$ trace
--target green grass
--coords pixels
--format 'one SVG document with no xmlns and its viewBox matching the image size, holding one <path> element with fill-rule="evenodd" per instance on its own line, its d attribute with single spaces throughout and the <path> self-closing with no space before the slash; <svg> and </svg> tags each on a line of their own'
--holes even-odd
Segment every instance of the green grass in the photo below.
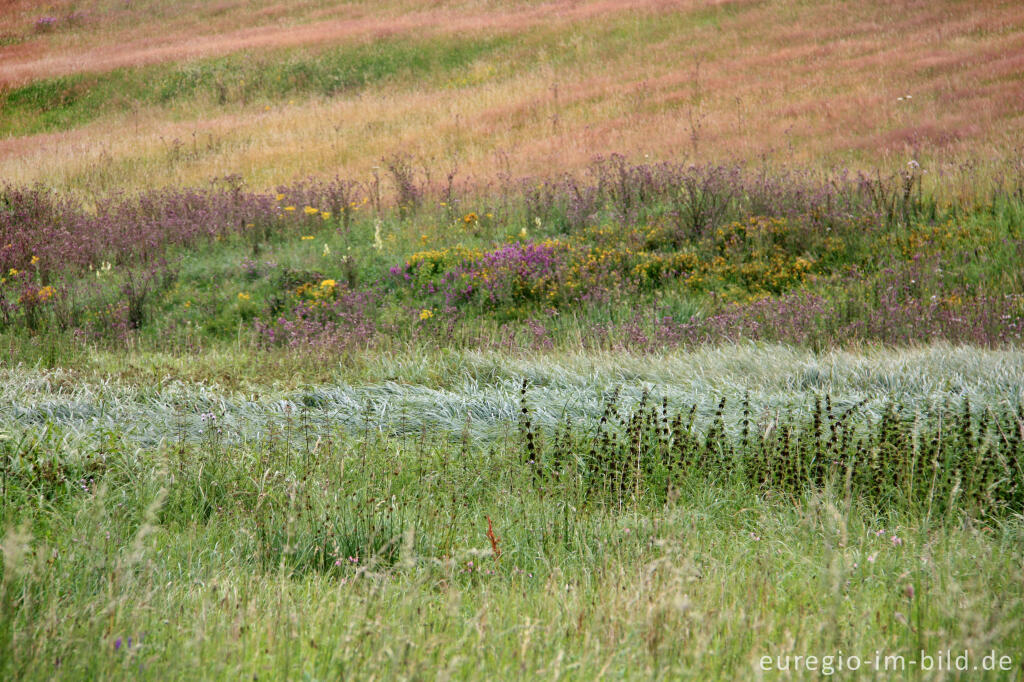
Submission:
<svg viewBox="0 0 1024 682">
<path fill-rule="evenodd" d="M 853 317 L 879 304 L 878 297 L 886 292 L 888 268 L 920 267 L 922 278 L 914 295 L 926 301 L 929 294 L 1020 298 L 1024 285 L 1020 268 L 1015 267 L 1021 236 L 1020 205 L 1004 202 L 962 213 L 955 210 L 878 230 L 863 230 L 854 225 L 831 232 L 809 227 L 796 220 L 777 222 L 778 244 L 763 245 L 757 232 L 744 235 L 744 218 L 713 235 L 677 245 L 666 237 L 671 234 L 667 207 L 653 206 L 628 229 L 607 217 L 596 218 L 597 226 L 581 228 L 567 223 L 557 206 L 542 219 L 520 206 L 491 219 L 497 200 L 468 199 L 458 208 L 424 205 L 406 219 L 391 214 L 379 221 L 364 204 L 347 226 L 340 216 L 284 219 L 262 233 L 241 231 L 197 248 L 171 248 L 165 255 L 170 266 L 161 286 L 154 287 L 144 302 L 144 320 L 131 342 L 149 349 L 257 347 L 252 324 L 288 313 L 298 300 L 297 287 L 330 279 L 356 290 L 372 290 L 381 296 L 373 319 L 394 329 L 375 340 L 393 351 L 412 343 L 420 332 L 437 333 L 454 311 L 456 330 L 445 337 L 444 344 L 464 348 L 479 347 L 479 339 L 501 339 L 512 334 L 517 343 L 531 345 L 534 341 L 524 329 L 500 332 L 503 323 L 542 320 L 550 344 L 562 350 L 581 349 L 593 325 L 624 326 L 644 310 L 645 319 L 667 314 L 677 321 L 706 316 L 728 301 L 742 302 L 801 291 L 849 306 Z M 405 265 L 416 252 L 437 253 L 437 273 L 418 275 L 422 284 L 439 279 L 458 264 L 464 252 L 486 252 L 512 242 L 541 242 L 547 239 L 597 254 L 636 258 L 643 253 L 653 260 L 681 249 L 693 253 L 698 267 L 705 267 L 700 283 L 660 277 L 627 293 L 609 290 L 609 300 L 584 306 L 524 298 L 507 301 L 473 300 L 446 314 L 443 295 L 427 295 L 388 274 L 390 266 Z M 123 288 L 129 275 L 139 276 L 138 267 L 124 263 L 97 279 L 92 273 L 68 273 L 65 299 L 84 328 L 94 328 L 101 344 L 110 331 L 103 310 L 126 300 Z M 76 343 L 51 319 L 44 340 L 25 333 L 15 315 L 4 331 L 12 356 L 30 363 L 61 364 L 57 356 L 74 357 Z M 415 324 L 420 309 L 438 310 L 438 316 L 423 325 Z M 814 265 L 805 275 L 790 269 L 803 258 Z M 467 228 L 461 216 L 472 211 L 482 218 Z M 779 263 L 788 275 L 774 280 Z"/>
<path fill-rule="evenodd" d="M 758 676 L 762 656 L 904 656 L 969 651 L 975 662 L 990 651 L 1024 662 L 1023 470 L 1024 362 L 1019 349 L 943 344 L 904 348 L 728 343 L 633 353 L 623 348 L 597 351 L 584 337 L 594 323 L 628 323 L 642 306 L 701 316 L 719 299 L 765 295 L 764 262 L 810 257 L 821 265 L 804 280 L 781 287 L 852 299 L 876 297 L 887 266 L 926 260 L 928 277 L 953 281 L 955 291 L 1018 297 L 1024 284 L 1013 265 L 1020 238 L 1019 202 L 939 210 L 934 200 L 910 221 L 878 222 L 871 237 L 842 222 L 837 249 L 800 216 L 750 233 L 739 213 L 682 245 L 713 265 L 702 289 L 667 278 L 597 306 L 564 306 L 553 315 L 537 300 L 473 301 L 458 311 L 465 324 L 449 333 L 438 300 L 414 293 L 385 274 L 420 250 L 492 249 L 511 240 L 571 239 L 613 255 L 660 247 L 668 208 L 655 205 L 628 227 L 603 214 L 590 225 L 574 224 L 564 206 L 513 205 L 504 215 L 487 200 L 469 199 L 455 206 L 425 201 L 414 210 L 374 213 L 364 203 L 350 225 L 335 205 L 328 221 L 300 204 L 263 224 L 162 253 L 172 265 L 143 302 L 140 329 L 111 335 L 104 310 L 131 297 L 124 285 L 145 270 L 130 262 L 68 276 L 41 327 L 15 317 L 0 337 L 6 352 L 0 371 L 3 578 L 0 584 L 0 675 L 19 679 L 300 677 L 738 679 Z M 302 286 L 325 279 L 371 289 L 381 330 L 371 348 L 259 343 L 253 323 L 291 310 Z M 502 325 L 543 315 L 553 333 L 547 350 L 527 350 L 529 336 Z M 80 334 L 56 324 L 76 304 Z M 914 667 L 880 677 L 917 677 Z M 780 247 L 765 257 L 767 234 Z"/>
<path fill-rule="evenodd" d="M 1013 341 L 975 348 L 956 338 L 901 347 L 829 341 L 829 334 L 885 308 L 892 288 L 965 316 L 995 298 L 1008 321 L 1024 313 L 1024 212 L 1019 171 L 1006 164 L 976 180 L 976 167 L 879 179 L 874 194 L 837 194 L 844 208 L 791 209 L 775 222 L 758 203 L 816 186 L 809 175 L 782 170 L 762 197 L 755 183 L 691 185 L 657 194 L 610 161 L 599 189 L 513 185 L 441 195 L 410 156 L 384 158 L 376 176 L 306 215 L 302 187 L 282 189 L 281 208 L 253 229 L 224 224 L 183 248 L 111 252 L 112 266 L 72 270 L 57 255 L 38 260 L 15 216 L 36 219 L 0 192 L 13 255 L 0 279 L 0 679 L 746 679 L 820 676 L 813 671 L 762 674 L 762 656 L 905 656 L 904 669 L 861 673 L 881 680 L 944 677 L 915 667 L 920 652 L 1008 656 L 1012 666 L 987 678 L 1019 680 L 1024 673 L 1024 355 Z M 313 99 L 433 89 L 457 99 L 482 80 L 510 83 L 522 63 L 552 75 L 553 123 L 579 115 L 594 102 L 560 105 L 555 83 L 642 71 L 656 83 L 678 66 L 646 55 L 688 55 L 697 36 L 747 8 L 734 4 L 686 13 L 621 15 L 563 29 L 406 39 L 228 56 L 43 80 L 0 93 L 0 137 L 129 122 L 133 113 L 183 121 Z M 401 275 L 430 284 L 507 243 L 547 240 L 619 265 L 592 285 L 603 302 L 541 296 L 542 282 L 514 282 L 515 295 L 446 307 L 443 294 L 414 288 Z M 792 345 L 748 341 L 639 343 L 667 314 L 680 323 L 797 292 L 839 303 L 850 318 Z M 373 335 L 270 342 L 256 327 L 353 294 L 369 294 Z M 169 143 L 167 163 L 196 160 L 222 143 L 213 135 Z M 685 251 L 699 280 L 657 269 Z M 570 261 L 552 279 L 581 277 Z M 138 278 L 158 273 L 144 296 Z M 697 106 L 700 88 L 681 84 Z M 336 320 L 360 308 L 334 309 Z"/>
<path fill-rule="evenodd" d="M 685 16 L 663 19 L 647 16 L 625 19 L 617 18 L 573 30 L 570 41 L 544 26 L 518 34 L 490 33 L 424 38 L 390 37 L 323 48 L 293 48 L 233 53 L 220 57 L 78 74 L 39 80 L 0 92 L 0 137 L 11 137 L 72 129 L 102 118 L 120 117 L 148 109 L 165 109 L 173 118 L 190 120 L 210 109 L 274 106 L 293 98 L 350 97 L 369 87 L 396 86 L 402 88 L 422 87 L 427 83 L 456 88 L 484 77 L 498 79 L 514 73 L 512 65 L 541 58 L 554 66 L 571 68 L 594 59 L 615 60 L 634 56 L 641 33 L 646 41 L 664 40 L 690 20 Z M 485 77 L 472 69 L 473 64 L 488 64 Z"/>
<path fill-rule="evenodd" d="M 641 496 L 591 497 L 573 474 L 538 486 L 522 460 L 524 446 L 516 426 L 515 393 L 501 377 L 530 375 L 536 420 L 560 400 L 552 391 L 589 390 L 623 380 L 658 380 L 654 391 L 738 390 L 734 382 L 747 375 L 750 389 L 784 390 L 790 377 L 831 368 L 836 392 L 905 387 L 916 395 L 931 395 L 924 369 L 941 368 L 974 388 L 980 406 L 1000 402 L 992 383 L 1020 386 L 1021 367 L 1012 356 L 937 348 L 930 351 L 822 358 L 776 349 L 710 349 L 654 366 L 644 359 L 567 357 L 560 360 L 487 357 L 375 360 L 339 373 L 365 381 L 401 368 L 435 388 L 419 403 L 414 385 L 307 387 L 295 393 L 261 396 L 274 418 L 242 428 L 240 414 L 256 408 L 240 394 L 225 395 L 214 386 L 170 382 L 148 389 L 54 372 L 8 370 L 4 399 L 20 416 L 5 415 L 4 552 L 0 657 L 5 675 L 24 679 L 100 677 L 233 679 L 245 677 L 457 677 L 734 679 L 755 676 L 761 655 L 897 654 L 915 658 L 919 650 L 969 649 L 977 658 L 993 649 L 1021 664 L 1024 571 L 1019 552 L 1024 535 L 1019 516 L 992 518 L 963 510 L 937 515 L 895 501 L 880 509 L 837 488 L 810 489 L 794 497 L 716 478 L 682 478 L 663 503 Z M 512 393 L 504 436 L 478 434 L 473 427 L 480 414 L 476 392 Z M 140 444 L 126 424 L 161 423 L 170 428 L 158 441 Z M 472 425 L 458 429 L 462 408 L 445 415 L 445 397 L 472 411 Z M 356 391 L 348 402 L 302 408 L 305 398 L 328 399 Z M 25 470 L 29 458 L 26 428 L 35 434 L 40 465 Z M 375 395 L 364 417 L 347 421 L 344 414 Z M 502 554 L 496 559 L 486 532 L 490 518 Z M 758 360 L 770 354 L 784 359 L 775 368 Z M 422 421 L 433 402 L 437 427 Z M 215 412 L 217 421 L 198 421 L 199 411 Z M 31 410 L 49 402 L 50 418 Z M 329 420 L 312 417 L 326 407 Z"/>
<path fill-rule="evenodd" d="M 941 345 L 914 349 L 856 348 L 823 352 L 751 342 L 658 354 L 585 351 L 570 334 L 552 351 L 495 353 L 396 337 L 384 351 L 340 354 L 254 347 L 244 329 L 247 304 L 274 294 L 281 282 L 244 271 L 254 245 L 241 236 L 170 256 L 178 263 L 178 278 L 150 304 L 148 322 L 127 348 L 77 342 L 70 335 L 6 333 L 7 361 L 0 369 L 0 450 L 3 454 L 4 579 L 0 588 L 0 674 L 23 679 L 106 677 L 207 679 L 364 677 L 730 679 L 757 676 L 762 655 L 918 655 L 918 651 L 969 650 L 976 659 L 992 650 L 1022 661 L 1024 527 L 1018 511 L 984 503 L 985 487 L 964 464 L 1012 438 L 1012 410 L 1024 401 L 1024 363 L 1019 352 Z M 874 482 L 835 471 L 823 481 L 777 481 L 763 487 L 699 463 L 680 477 L 655 468 L 641 480 L 616 465 L 605 475 L 588 474 L 591 449 L 611 453 L 595 434 L 609 395 L 617 391 L 626 416 L 648 392 L 655 403 L 665 396 L 674 412 L 695 406 L 697 439 L 739 447 L 748 400 L 756 440 L 794 427 L 794 445 L 811 432 L 816 402 L 828 396 L 838 412 L 855 405 L 858 434 L 870 440 L 894 402 L 904 407 L 895 440 L 869 441 L 874 453 L 888 452 Z M 257 261 L 340 277 L 322 248 L 353 258 L 357 279 L 372 276 L 415 248 L 417 232 L 449 229 L 423 217 L 386 223 L 378 251 L 370 221 L 357 221 L 346 235 L 332 221 L 260 244 Z M 932 481 L 915 477 L 912 497 L 884 477 L 909 451 L 930 453 L 939 413 L 944 462 L 957 462 Z M 524 460 L 531 441 L 542 445 L 546 473 L 539 478 Z M 528 380 L 529 441 L 524 437 L 520 385 Z M 956 424 L 966 398 L 976 419 L 966 432 Z M 465 233 L 458 239 L 483 245 L 498 235 Z M 494 321 L 478 310 L 479 329 L 496 335 Z M 502 553 L 497 559 L 486 533 L 490 518 Z M 982 267 L 967 276 L 986 281 L 994 271 Z"/>
<path fill-rule="evenodd" d="M 286 407 L 296 412 L 305 404 L 317 408 L 310 415 L 310 426 L 317 431 L 343 424 L 356 428 L 369 416 L 374 427 L 418 433 L 423 429 L 458 435 L 467 427 L 480 439 L 500 437 L 518 412 L 520 382 L 529 380 L 534 423 L 551 430 L 567 416 L 575 420 L 597 419 L 604 408 L 604 398 L 617 388 L 623 401 L 638 402 L 646 387 L 656 400 L 666 396 L 675 407 L 698 404 L 702 420 L 710 420 L 721 397 L 726 397 L 730 419 L 738 419 L 744 395 L 757 413 L 790 410 L 809 414 L 816 396 L 829 395 L 837 405 L 861 404 L 861 415 L 879 420 L 888 401 L 898 401 L 912 411 L 929 409 L 950 397 L 957 401 L 966 397 L 976 409 L 998 409 L 1024 400 L 1024 364 L 1018 351 L 988 351 L 939 345 L 915 350 L 867 349 L 818 353 L 777 345 L 741 344 L 654 355 L 583 352 L 516 354 L 408 349 L 395 355 L 370 353 L 328 363 L 290 351 L 253 354 L 247 349 L 207 351 L 200 354 L 86 351 L 65 369 L 0 368 L 0 422 L 9 428 L 45 424 L 66 432 L 71 442 L 101 432 L 117 432 L 153 444 L 180 436 L 180 415 L 187 415 L 188 432 L 195 436 L 200 428 L 198 415 L 210 411 L 232 420 L 232 437 L 247 438 L 283 417 Z"/>
<path fill-rule="evenodd" d="M 291 97 L 327 97 L 350 96 L 367 87 L 397 81 L 407 84 L 458 72 L 478 59 L 493 55 L 508 43 L 499 37 L 419 39 L 385 39 L 333 48 L 317 52 L 297 49 L 238 54 L 183 63 L 119 69 L 104 73 L 86 73 L 36 81 L 1 92 L 0 136 L 16 136 L 70 129 L 106 116 L 129 113 L 148 107 L 170 108 L 179 116 L 192 117 L 199 108 L 276 104 Z"/>
</svg>

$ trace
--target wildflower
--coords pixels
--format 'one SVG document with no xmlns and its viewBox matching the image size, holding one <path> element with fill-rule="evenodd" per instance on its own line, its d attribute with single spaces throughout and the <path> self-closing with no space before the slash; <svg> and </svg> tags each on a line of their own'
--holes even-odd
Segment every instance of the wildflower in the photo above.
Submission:
<svg viewBox="0 0 1024 682">
<path fill-rule="evenodd" d="M 315 208 L 310 206 L 306 206 L 304 209 L 304 213 L 308 215 L 313 215 L 318 214 L 319 210 Z"/>
<path fill-rule="evenodd" d="M 285 197 L 286 196 L 282 193 L 280 193 L 276 195 L 276 200 L 279 201 L 283 201 Z"/>
<path fill-rule="evenodd" d="M 329 256 L 331 252 L 329 247 L 325 242 L 323 249 L 322 256 L 325 257 Z"/>
<path fill-rule="evenodd" d="M 523 228 L 522 228 L 520 232 L 520 236 L 525 239 L 526 237 L 527 239 L 527 231 L 525 227 Z"/>
<path fill-rule="evenodd" d="M 894 534 L 891 538 L 891 543 L 895 546 L 899 546 L 903 544 L 903 542 L 901 538 L 895 535 Z"/>
<path fill-rule="evenodd" d="M 432 318 L 434 315 L 433 311 L 429 309 L 424 309 L 419 313 L 420 320 L 426 320 Z"/>
<path fill-rule="evenodd" d="M 186 308 L 190 308 L 191 306 L 191 301 L 187 301 L 184 303 L 184 307 Z"/>
<path fill-rule="evenodd" d="M 465 225 L 470 225 L 475 224 L 478 220 L 478 216 L 474 211 L 465 215 L 462 220 Z"/>
<path fill-rule="evenodd" d="M 320 213 L 323 220 L 327 220 L 331 217 L 332 213 L 329 211 L 321 211 Z"/>
<path fill-rule="evenodd" d="M 320 282 L 320 288 L 332 288 L 336 286 L 336 281 L 333 279 L 326 279 Z"/>
<path fill-rule="evenodd" d="M 251 299 L 251 295 L 248 293 L 244 292 L 240 292 L 239 294 L 238 292 L 238 299 L 242 301 L 247 301 Z"/>
<path fill-rule="evenodd" d="M 314 238 L 314 236 L 312 235 L 301 236 L 301 240 L 306 241 L 315 239 Z"/>
<path fill-rule="evenodd" d="M 11 268 L 8 273 L 9 276 L 13 277 L 18 275 L 19 271 L 13 268 Z"/>
<path fill-rule="evenodd" d="M 373 246 L 375 250 L 380 251 L 383 249 L 383 243 L 381 234 L 382 226 L 382 222 L 379 217 L 375 223 L 374 242 Z"/>
<path fill-rule="evenodd" d="M 876 552 L 871 554 L 867 557 L 867 561 L 870 563 L 874 563 L 877 559 L 878 555 L 878 552 Z"/>
<path fill-rule="evenodd" d="M 40 260 L 38 256 L 34 255 L 31 258 L 30 264 L 32 265 L 36 265 L 39 261 Z"/>
<path fill-rule="evenodd" d="M 295 207 L 296 206 L 285 206 L 284 209 L 285 211 L 292 212 L 296 210 Z"/>
</svg>

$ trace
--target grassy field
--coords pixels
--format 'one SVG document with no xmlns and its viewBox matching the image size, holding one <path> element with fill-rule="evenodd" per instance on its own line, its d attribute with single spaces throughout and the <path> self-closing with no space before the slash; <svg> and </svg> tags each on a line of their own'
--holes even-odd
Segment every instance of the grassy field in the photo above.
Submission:
<svg viewBox="0 0 1024 682">
<path fill-rule="evenodd" d="M 947 166 L 1006 158 L 1021 144 L 1020 67 L 1022 11 L 1016 2 L 912 3 L 898 9 L 888 2 L 841 3 L 651 2 L 445 2 L 424 8 L 416 3 L 201 3 L 170 18 L 161 3 L 55 2 L 47 14 L 32 2 L 2 19 L 5 93 L 0 128 L 0 175 L 22 185 L 35 182 L 92 195 L 116 190 L 200 184 L 215 176 L 238 173 L 260 189 L 310 174 L 367 178 L 383 156 L 409 151 L 439 182 L 453 169 L 461 180 L 478 186 L 497 180 L 502 173 L 544 175 L 582 168 L 597 154 L 628 153 L 632 160 L 686 158 L 694 162 L 761 159 L 818 166 L 891 167 L 915 157 L 936 172 Z M 55 20 L 48 29 L 36 25 L 44 16 Z"/>
<path fill-rule="evenodd" d="M 1016 2 L 459 2 L 140 2 L 11 0 L 0 13 L 0 674 L 3 679 L 817 679 L 1024 679 L 1024 167 L 1020 159 L 1023 12 Z"/>
<path fill-rule="evenodd" d="M 339 371 L 335 384 L 295 389 L 172 382 L 150 388 L 107 379 L 111 358 L 99 358 L 91 379 L 62 370 L 9 370 L 4 377 L 5 511 L 23 525 L 4 539 L 7 673 L 32 677 L 285 677 L 388 676 L 730 677 L 759 671 L 761 655 L 873 655 L 876 650 L 913 659 L 920 650 L 1021 651 L 1020 517 L 980 499 L 965 478 L 961 491 L 934 481 L 923 414 L 964 395 L 977 415 L 1022 404 L 1024 369 L 1018 355 L 946 349 L 823 356 L 777 348 L 723 348 L 661 358 L 620 356 L 427 356 Z M 793 424 L 793 454 L 810 430 L 814 401 L 827 394 L 836 413 L 861 404 L 851 428 L 877 452 L 899 453 L 886 440 L 902 429 L 922 453 L 922 495 L 867 495 L 842 467 L 805 489 L 761 488 L 715 467 L 646 468 L 670 440 L 624 442 L 625 481 L 598 473 L 588 456 L 607 396 L 617 390 L 627 440 L 645 388 L 675 411 L 696 404 L 695 455 L 729 441 L 740 456 L 749 418 L 751 451 L 772 440 L 769 431 Z M 963 442 L 963 407 L 946 407 L 953 459 L 992 449 L 999 430 L 976 421 Z M 892 433 L 877 440 L 862 429 L 878 420 L 893 400 L 905 410 Z M 718 395 L 736 403 L 724 411 L 725 434 L 714 434 Z M 525 379 L 529 427 L 524 427 L 519 382 Z M 641 445 L 644 472 L 634 475 L 632 453 Z M 410 372 L 402 384 L 386 380 L 395 368 Z M 540 468 L 523 458 L 536 445 Z"/>
</svg>

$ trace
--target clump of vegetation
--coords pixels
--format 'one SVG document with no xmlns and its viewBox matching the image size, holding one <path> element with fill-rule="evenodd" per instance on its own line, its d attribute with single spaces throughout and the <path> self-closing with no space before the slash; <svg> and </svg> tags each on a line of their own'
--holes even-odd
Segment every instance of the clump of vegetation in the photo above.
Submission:
<svg viewBox="0 0 1024 682">
<path fill-rule="evenodd" d="M 380 179 L 307 181 L 266 194 L 246 191 L 238 178 L 228 178 L 200 191 L 152 192 L 133 198 L 110 197 L 92 212 L 43 190 L 6 189 L 0 202 L 0 323 L 9 335 L 59 332 L 92 343 L 164 343 L 187 330 L 213 345 L 244 340 L 257 347 L 314 345 L 326 351 L 432 339 L 458 346 L 488 346 L 491 326 L 504 325 L 500 339 L 517 338 L 531 346 L 625 347 L 652 350 L 743 338 L 825 347 L 857 342 L 953 341 L 1000 347 L 1019 343 L 1024 325 L 1024 282 L 1011 263 L 1024 254 L 1019 187 L 1002 186 L 983 207 L 943 203 L 941 195 L 924 192 L 916 167 L 884 179 L 846 174 L 824 179 L 713 166 L 630 165 L 618 157 L 597 163 L 586 177 L 509 185 L 502 196 L 427 195 L 405 160 L 396 161 L 393 202 L 384 200 Z M 715 210 L 684 207 L 695 182 Z"/>
</svg>

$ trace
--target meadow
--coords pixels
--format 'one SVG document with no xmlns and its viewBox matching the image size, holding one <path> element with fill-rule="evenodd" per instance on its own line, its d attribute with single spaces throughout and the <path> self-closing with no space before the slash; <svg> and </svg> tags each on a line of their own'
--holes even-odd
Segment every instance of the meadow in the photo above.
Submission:
<svg viewBox="0 0 1024 682">
<path fill-rule="evenodd" d="M 569 2 L 193 3 L 171 14 L 162 2 L 14 2 L 0 21 L 0 498 L 0 674 L 6 679 L 774 679 L 778 678 L 1019 679 L 1024 675 L 1024 170 L 1018 155 L 1020 9 L 1013 3 L 826 3 Z M 953 670 L 924 664 L 950 651 Z"/>
</svg>

